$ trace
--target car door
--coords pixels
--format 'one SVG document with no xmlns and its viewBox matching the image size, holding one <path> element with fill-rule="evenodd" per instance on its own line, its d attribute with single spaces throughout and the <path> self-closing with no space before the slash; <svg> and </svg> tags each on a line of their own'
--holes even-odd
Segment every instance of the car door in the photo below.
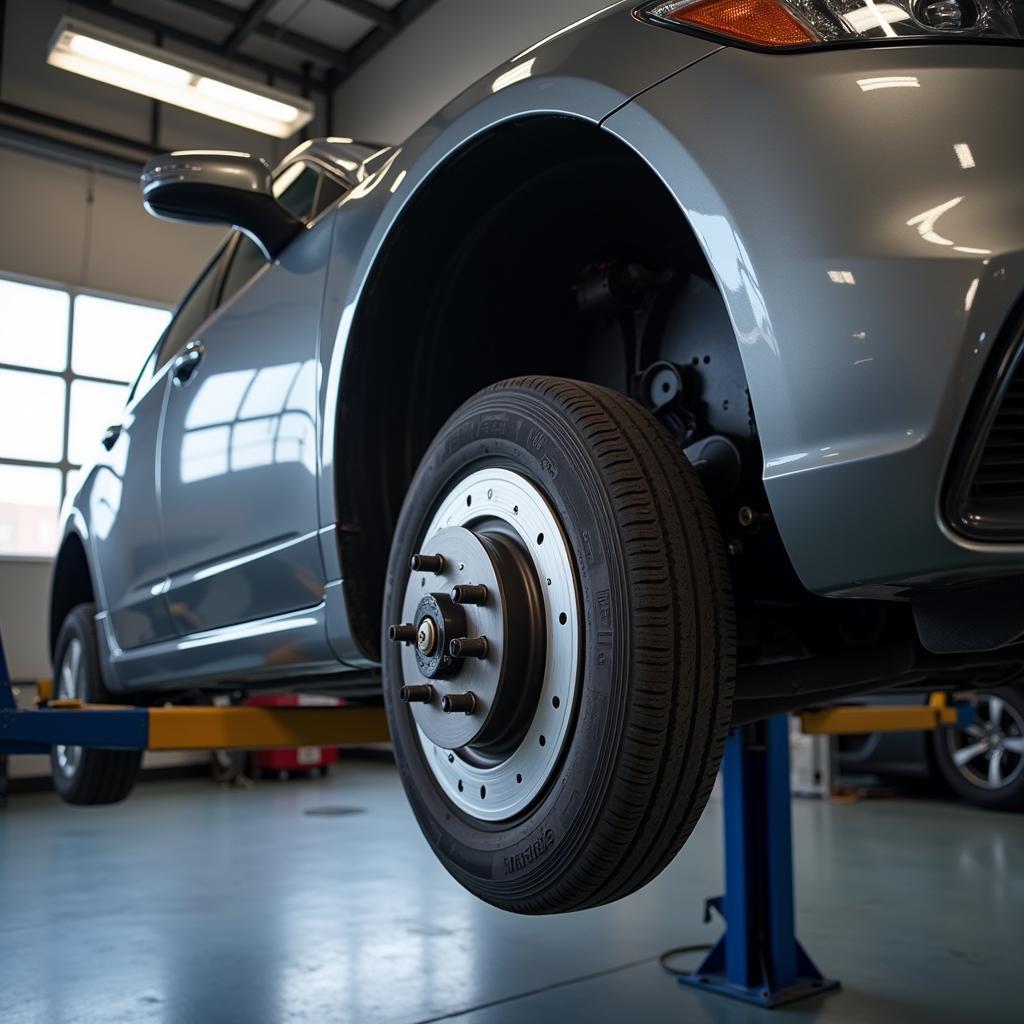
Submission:
<svg viewBox="0 0 1024 1024">
<path fill-rule="evenodd" d="M 160 511 L 168 577 L 167 600 L 174 628 L 182 635 L 312 607 L 323 600 L 325 577 L 319 546 L 317 504 L 317 341 L 330 241 L 330 217 L 308 225 L 275 262 L 267 263 L 254 243 L 241 233 L 232 240 L 215 313 L 185 342 L 173 360 L 162 425 L 160 468 Z M 307 164 L 292 164 L 275 180 L 275 195 L 295 215 L 308 222 L 316 218 L 319 197 L 339 194 L 338 183 L 323 188 L 323 172 Z"/>
<path fill-rule="evenodd" d="M 158 505 L 158 436 L 167 384 L 168 360 L 184 339 L 204 320 L 220 278 L 223 249 L 211 261 L 181 304 L 137 379 L 118 425 L 112 428 L 104 442 L 107 452 L 93 471 L 81 500 L 88 509 L 89 533 L 102 594 L 100 616 L 107 616 L 116 644 L 126 650 L 171 637 L 176 633 L 165 598 L 166 568 Z"/>
</svg>

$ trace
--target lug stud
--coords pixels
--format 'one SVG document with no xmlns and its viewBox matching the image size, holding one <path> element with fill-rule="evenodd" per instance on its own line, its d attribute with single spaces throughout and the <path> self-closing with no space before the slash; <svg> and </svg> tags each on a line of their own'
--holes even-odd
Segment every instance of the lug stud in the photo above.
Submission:
<svg viewBox="0 0 1024 1024">
<path fill-rule="evenodd" d="M 488 655 L 489 645 L 487 638 L 482 636 L 469 638 L 457 638 L 450 640 L 449 651 L 452 657 L 459 658 L 473 657 L 484 660 Z"/>
<path fill-rule="evenodd" d="M 401 700 L 406 703 L 431 703 L 434 695 L 434 688 L 430 685 L 413 685 L 402 687 L 399 694 Z"/>
<path fill-rule="evenodd" d="M 411 643 L 417 640 L 418 631 L 415 626 L 409 623 L 401 624 L 390 625 L 388 633 L 389 639 L 393 642 Z"/>
<path fill-rule="evenodd" d="M 432 555 L 419 553 L 413 555 L 411 559 L 411 569 L 416 572 L 430 572 L 436 574 L 442 573 L 444 566 L 444 558 L 439 554 Z"/>
<path fill-rule="evenodd" d="M 482 605 L 486 603 L 488 594 L 486 586 L 471 584 L 455 585 L 451 592 L 451 598 L 454 603 L 462 605 Z"/>
<path fill-rule="evenodd" d="M 469 716 L 476 710 L 477 699 L 472 692 L 445 694 L 441 699 L 441 711 L 445 713 L 456 713 L 461 712 Z"/>
</svg>

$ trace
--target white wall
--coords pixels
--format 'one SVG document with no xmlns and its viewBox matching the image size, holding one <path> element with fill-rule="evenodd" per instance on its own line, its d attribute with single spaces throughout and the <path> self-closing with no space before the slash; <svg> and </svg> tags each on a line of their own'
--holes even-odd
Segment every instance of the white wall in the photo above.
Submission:
<svg viewBox="0 0 1024 1024">
<path fill-rule="evenodd" d="M 221 228 L 158 221 L 143 210 L 136 181 L 6 148 L 0 150 L 0 273 L 12 272 L 168 304 L 176 302 L 225 233 Z"/>
<path fill-rule="evenodd" d="M 28 681 L 51 676 L 47 644 L 47 618 L 49 583 L 51 568 L 50 562 L 38 559 L 16 559 L 0 558 L 0 629 L 11 675 L 14 680 Z"/>
<path fill-rule="evenodd" d="M 400 143 L 453 97 L 508 58 L 567 25 L 609 5 L 609 0 L 439 0 L 350 78 L 341 84 L 335 96 L 334 130 L 341 134 L 386 143 Z"/>
</svg>

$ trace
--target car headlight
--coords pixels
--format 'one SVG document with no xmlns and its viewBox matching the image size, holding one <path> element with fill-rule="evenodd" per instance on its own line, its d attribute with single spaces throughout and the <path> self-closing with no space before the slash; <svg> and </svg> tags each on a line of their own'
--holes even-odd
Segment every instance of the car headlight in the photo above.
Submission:
<svg viewBox="0 0 1024 1024">
<path fill-rule="evenodd" d="M 665 0 L 640 7 L 636 13 L 642 20 L 668 27 L 704 33 L 761 48 L 786 49 L 860 43 L 919 41 L 933 38 L 975 40 L 1020 40 L 1024 34 L 1024 0 Z"/>
</svg>

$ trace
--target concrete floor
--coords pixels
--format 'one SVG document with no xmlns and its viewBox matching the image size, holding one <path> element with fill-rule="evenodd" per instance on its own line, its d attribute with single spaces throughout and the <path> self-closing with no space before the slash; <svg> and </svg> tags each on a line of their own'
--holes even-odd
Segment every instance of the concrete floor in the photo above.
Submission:
<svg viewBox="0 0 1024 1024">
<path fill-rule="evenodd" d="M 713 940 L 720 926 L 701 924 L 702 898 L 722 889 L 720 805 L 711 805 L 686 849 L 653 885 L 618 905 L 560 918 L 526 919 L 498 912 L 469 896 L 439 868 L 411 817 L 391 765 L 348 761 L 327 780 L 261 784 L 252 790 L 221 789 L 200 779 L 146 784 L 125 805 L 92 811 L 65 808 L 50 794 L 14 796 L 0 816 L 0 1018 L 3 1024 L 98 1022 L 213 1024 L 284 1022 L 388 1024 L 451 1020 L 459 1024 L 762 1021 L 768 1012 L 681 987 L 659 969 L 655 958 L 669 946 Z M 1024 816 L 995 815 L 936 800 L 874 800 L 848 806 L 799 801 L 794 805 L 799 929 L 802 940 L 825 973 L 841 978 L 844 991 L 771 1013 L 771 1023 L 1024 1021 Z M 343 806 L 362 813 L 339 816 L 305 812 Z"/>
</svg>

